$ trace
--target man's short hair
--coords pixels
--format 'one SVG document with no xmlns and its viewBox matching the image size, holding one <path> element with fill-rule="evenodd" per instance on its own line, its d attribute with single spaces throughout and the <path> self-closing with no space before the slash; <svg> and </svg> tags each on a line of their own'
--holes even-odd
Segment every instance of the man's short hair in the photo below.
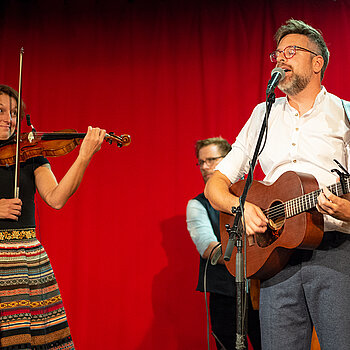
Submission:
<svg viewBox="0 0 350 350">
<path fill-rule="evenodd" d="M 290 34 L 298 34 L 305 35 L 310 41 L 316 45 L 317 49 L 317 53 L 323 57 L 324 64 L 321 70 L 321 82 L 322 80 L 329 61 L 330 54 L 326 44 L 323 38 L 321 31 L 315 29 L 301 20 L 296 20 L 292 18 L 287 20 L 285 24 L 280 27 L 276 32 L 274 37 L 278 46 L 282 38 Z"/>
<path fill-rule="evenodd" d="M 213 144 L 218 146 L 218 147 L 221 152 L 222 156 L 226 156 L 227 152 L 228 154 L 231 149 L 231 145 L 228 142 L 228 141 L 221 137 L 212 137 L 214 138 L 210 138 L 202 140 L 198 140 L 195 145 L 195 149 L 197 160 L 199 156 L 199 150 L 202 148 Z"/>
</svg>

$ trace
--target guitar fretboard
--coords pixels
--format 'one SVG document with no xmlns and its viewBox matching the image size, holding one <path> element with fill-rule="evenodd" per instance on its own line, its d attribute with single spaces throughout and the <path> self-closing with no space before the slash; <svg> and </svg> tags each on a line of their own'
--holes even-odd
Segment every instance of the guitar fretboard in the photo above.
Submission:
<svg viewBox="0 0 350 350">
<path fill-rule="evenodd" d="M 264 211 L 265 215 L 272 220 L 283 215 L 286 219 L 289 218 L 316 207 L 317 202 L 317 198 L 322 191 L 323 190 L 319 189 L 314 191 L 293 199 L 289 200 L 285 202 L 272 207 Z M 341 196 L 342 195 L 350 192 L 350 178 L 344 180 L 344 192 L 340 182 L 327 186 L 328 190 L 337 196 Z"/>
</svg>

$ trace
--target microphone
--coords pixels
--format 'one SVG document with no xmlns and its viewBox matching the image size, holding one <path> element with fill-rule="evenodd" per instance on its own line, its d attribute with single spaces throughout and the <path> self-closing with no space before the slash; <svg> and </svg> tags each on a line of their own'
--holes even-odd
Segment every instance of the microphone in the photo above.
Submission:
<svg viewBox="0 0 350 350">
<path fill-rule="evenodd" d="M 266 97 L 268 97 L 274 90 L 278 84 L 280 80 L 283 80 L 285 76 L 285 71 L 281 68 L 277 67 L 273 69 L 271 73 L 271 78 L 268 83 L 266 91 Z"/>
<path fill-rule="evenodd" d="M 36 131 L 34 127 L 31 123 L 30 119 L 30 115 L 28 113 L 26 116 L 27 125 L 31 127 L 32 128 L 32 132 L 36 133 Z"/>
</svg>

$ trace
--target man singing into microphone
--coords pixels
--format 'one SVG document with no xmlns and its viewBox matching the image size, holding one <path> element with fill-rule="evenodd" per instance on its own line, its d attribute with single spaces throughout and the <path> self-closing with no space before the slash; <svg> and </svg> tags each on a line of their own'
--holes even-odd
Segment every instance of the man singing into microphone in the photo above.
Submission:
<svg viewBox="0 0 350 350">
<path fill-rule="evenodd" d="M 336 182 L 336 176 L 330 170 L 336 167 L 332 159 L 336 159 L 348 170 L 350 155 L 349 149 L 350 135 L 349 124 L 340 99 L 328 92 L 321 84 L 329 59 L 329 52 L 321 33 L 303 22 L 292 19 L 278 29 L 275 35 L 277 49 L 270 54 L 271 61 L 284 70 L 286 76 L 279 81 L 278 88 L 287 95 L 277 99 L 273 105 L 268 123 L 268 132 L 266 142 L 259 156 L 259 162 L 265 174 L 265 181 L 272 183 L 287 171 L 300 172 L 313 175 L 323 189 L 317 200 L 317 209 L 324 217 L 324 237 L 318 248 L 314 250 L 296 249 L 285 267 L 270 278 L 262 282 L 260 296 L 260 317 L 262 340 L 262 348 L 267 350 L 294 349 L 310 349 L 312 329 L 314 325 L 322 349 L 349 349 L 350 343 L 350 234 L 350 203 L 345 196 L 339 197 L 331 193 L 326 187 Z M 250 118 L 239 134 L 230 152 L 220 163 L 205 188 L 205 194 L 215 209 L 231 213 L 232 208 L 239 205 L 238 198 L 229 193 L 229 187 L 247 173 L 265 113 L 265 102 L 255 108 Z M 262 234 L 267 230 L 268 221 L 260 208 L 252 203 L 246 201 L 244 211 L 247 235 Z M 289 191 L 287 187 L 281 191 Z"/>
<path fill-rule="evenodd" d="M 221 248 L 217 246 L 220 240 L 219 223 L 219 212 L 214 209 L 205 197 L 203 192 L 196 197 L 188 202 L 186 214 L 187 227 L 193 241 L 200 255 L 199 274 L 197 289 L 199 291 L 204 292 L 204 283 L 206 283 L 206 290 L 210 293 L 209 304 L 211 327 L 216 339 L 217 349 L 223 349 L 222 344 L 226 350 L 234 350 L 236 342 L 236 291 L 235 280 L 225 267 L 223 257 L 220 256 Z M 215 168 L 226 154 L 231 150 L 231 145 L 224 139 L 220 137 L 216 137 L 203 140 L 197 140 L 195 150 L 199 168 L 205 184 L 213 173 Z M 248 326 L 250 340 L 255 350 L 261 349 L 260 340 L 260 331 L 257 311 L 253 310 L 251 304 L 249 304 Z M 211 261 L 207 265 L 207 277 L 204 282 L 204 272 L 207 260 L 211 252 L 216 247 Z"/>
</svg>

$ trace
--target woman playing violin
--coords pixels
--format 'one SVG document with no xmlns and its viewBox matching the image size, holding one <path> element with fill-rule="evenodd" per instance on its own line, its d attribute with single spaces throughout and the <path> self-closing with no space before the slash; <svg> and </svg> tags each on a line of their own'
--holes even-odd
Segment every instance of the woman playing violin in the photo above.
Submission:
<svg viewBox="0 0 350 350">
<path fill-rule="evenodd" d="M 0 349 L 74 349 L 61 297 L 53 271 L 46 253 L 42 246 L 35 236 L 35 210 L 34 197 L 36 190 L 45 202 L 54 209 L 61 209 L 80 184 L 84 173 L 92 157 L 101 147 L 106 131 L 98 128 L 89 127 L 86 135 L 81 145 L 77 158 L 59 183 L 52 172 L 48 160 L 42 156 L 33 157 L 20 164 L 19 193 L 19 198 L 13 198 L 14 166 L 0 166 Z M 15 134 L 18 94 L 14 89 L 4 85 L 0 85 L 0 156 L 2 145 Z"/>
</svg>

